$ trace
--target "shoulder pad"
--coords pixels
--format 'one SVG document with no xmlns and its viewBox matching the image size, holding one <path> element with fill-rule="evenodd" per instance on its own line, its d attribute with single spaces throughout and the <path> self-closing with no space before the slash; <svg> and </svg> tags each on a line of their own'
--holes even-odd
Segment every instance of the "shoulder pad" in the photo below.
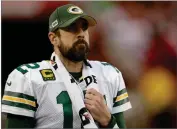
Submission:
<svg viewBox="0 0 177 129">
<path fill-rule="evenodd" d="M 55 76 L 49 64 L 50 64 L 50 60 L 47 60 L 39 62 L 25 64 L 21 65 L 15 69 L 17 70 L 17 71 L 31 80 L 35 82 L 37 81 L 39 83 L 44 81 L 48 81 L 55 80 Z"/>
<path fill-rule="evenodd" d="M 109 66 L 116 70 L 117 73 L 121 73 L 120 72 L 116 67 L 111 64 L 107 62 L 100 62 L 101 64 L 105 66 Z"/>
</svg>

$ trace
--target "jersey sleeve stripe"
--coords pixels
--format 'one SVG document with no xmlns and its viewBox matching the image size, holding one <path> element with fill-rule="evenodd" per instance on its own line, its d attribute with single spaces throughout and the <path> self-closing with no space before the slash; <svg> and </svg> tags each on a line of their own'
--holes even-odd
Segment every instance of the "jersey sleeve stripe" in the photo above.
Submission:
<svg viewBox="0 0 177 129">
<path fill-rule="evenodd" d="M 36 101 L 34 97 L 32 96 L 21 93 L 9 91 L 5 91 L 4 94 L 5 95 L 16 97 L 21 98 L 32 101 Z"/>
<path fill-rule="evenodd" d="M 14 107 L 17 107 L 29 110 L 36 111 L 37 108 L 30 105 L 29 105 L 22 103 L 14 102 L 10 101 L 2 100 L 2 105 L 6 105 Z"/>
<path fill-rule="evenodd" d="M 128 97 L 126 98 L 115 103 L 114 103 L 113 107 L 116 107 L 124 104 L 128 102 L 129 102 L 129 98 Z"/>
<path fill-rule="evenodd" d="M 127 92 L 126 88 L 123 89 L 119 91 L 118 91 L 117 95 L 113 100 L 113 102 L 115 102 L 117 98 L 118 97 L 123 94 Z"/>
<path fill-rule="evenodd" d="M 128 94 L 126 93 L 123 94 L 117 97 L 115 102 L 117 102 L 124 99 L 128 97 Z"/>
<path fill-rule="evenodd" d="M 21 103 L 32 106 L 32 107 L 36 107 L 36 103 L 33 101 L 21 98 L 15 97 L 4 95 L 2 100 L 4 100 L 14 102 Z"/>
<path fill-rule="evenodd" d="M 121 95 L 122 94 L 127 92 L 126 88 L 123 89 L 119 91 L 118 90 L 117 96 Z"/>
</svg>

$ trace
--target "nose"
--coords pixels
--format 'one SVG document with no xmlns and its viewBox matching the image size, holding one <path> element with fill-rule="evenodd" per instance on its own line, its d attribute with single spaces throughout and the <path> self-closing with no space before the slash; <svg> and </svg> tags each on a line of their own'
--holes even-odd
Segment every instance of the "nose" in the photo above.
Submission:
<svg viewBox="0 0 177 129">
<path fill-rule="evenodd" d="M 79 39 L 84 39 L 84 30 L 83 32 L 82 28 L 79 28 L 78 34 L 77 37 Z"/>
</svg>

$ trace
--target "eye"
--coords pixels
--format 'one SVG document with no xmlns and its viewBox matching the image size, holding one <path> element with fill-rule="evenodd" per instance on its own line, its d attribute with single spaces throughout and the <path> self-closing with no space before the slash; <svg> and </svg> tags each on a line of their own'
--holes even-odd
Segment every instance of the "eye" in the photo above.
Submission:
<svg viewBox="0 0 177 129">
<path fill-rule="evenodd" d="M 76 23 L 74 23 L 69 26 L 65 28 L 61 28 L 65 31 L 72 32 L 77 32 L 77 28 Z"/>
<path fill-rule="evenodd" d="M 83 22 L 82 26 L 82 30 L 85 31 L 88 29 L 88 22 L 86 21 L 84 22 Z"/>
</svg>

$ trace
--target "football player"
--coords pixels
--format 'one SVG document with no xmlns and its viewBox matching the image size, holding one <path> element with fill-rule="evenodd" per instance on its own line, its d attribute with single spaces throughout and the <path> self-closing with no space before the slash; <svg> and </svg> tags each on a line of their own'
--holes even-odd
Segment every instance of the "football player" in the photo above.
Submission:
<svg viewBox="0 0 177 129">
<path fill-rule="evenodd" d="M 71 4 L 68 4 L 57 8 L 50 16 L 49 21 L 49 31 L 48 36 L 52 45 L 53 45 L 54 51 L 51 57 L 51 60 L 38 62 L 34 63 L 24 64 L 16 68 L 9 74 L 5 88 L 5 91 L 2 100 L 2 112 L 7 113 L 6 128 L 81 128 L 90 122 L 93 117 L 95 124 L 98 128 L 125 128 L 126 126 L 125 121 L 123 116 L 123 112 L 131 108 L 131 106 L 128 95 L 121 72 L 116 68 L 108 63 L 104 62 L 87 60 L 87 56 L 89 51 L 89 35 L 88 31 L 89 27 L 96 25 L 96 20 L 92 17 L 88 15 L 79 7 Z M 76 107 L 80 104 L 79 100 L 73 101 L 73 96 L 79 96 L 86 107 L 77 112 Z M 70 91 L 73 87 L 68 88 L 66 84 L 75 84 L 83 95 L 83 96 L 76 94 L 75 90 Z M 63 67 L 67 72 L 62 73 Z M 70 77 L 69 81 L 66 77 Z M 68 74 L 70 76 L 64 76 Z"/>
</svg>

